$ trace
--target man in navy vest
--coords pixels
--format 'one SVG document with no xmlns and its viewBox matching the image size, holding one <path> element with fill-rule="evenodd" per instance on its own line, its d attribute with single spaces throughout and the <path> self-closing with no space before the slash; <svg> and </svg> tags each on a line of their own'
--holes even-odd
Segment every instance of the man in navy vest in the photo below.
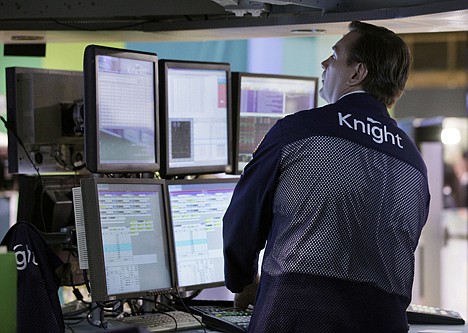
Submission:
<svg viewBox="0 0 468 333">
<path fill-rule="evenodd" d="M 249 329 L 251 333 L 283 332 L 354 333 L 359 332 L 400 333 L 408 331 L 406 310 L 410 302 L 414 272 L 414 252 L 428 215 L 430 197 L 425 165 L 416 146 L 389 115 L 388 110 L 401 95 L 408 77 L 410 62 L 409 49 L 402 39 L 388 29 L 360 22 L 351 22 L 349 32 L 334 45 L 331 56 L 322 62 L 323 74 L 320 95 L 329 105 L 296 113 L 278 121 L 268 133 L 253 155 L 253 159 L 245 168 L 224 218 L 225 277 L 227 286 L 240 300 L 256 289 L 258 254 L 265 247 L 260 279 L 254 309 Z"/>
</svg>

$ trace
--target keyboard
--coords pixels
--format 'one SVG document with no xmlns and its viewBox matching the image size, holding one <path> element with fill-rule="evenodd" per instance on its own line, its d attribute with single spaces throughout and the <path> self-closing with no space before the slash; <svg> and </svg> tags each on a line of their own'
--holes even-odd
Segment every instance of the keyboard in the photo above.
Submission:
<svg viewBox="0 0 468 333">
<path fill-rule="evenodd" d="M 147 330 L 153 332 L 166 332 L 168 331 L 173 332 L 202 327 L 202 317 L 181 311 L 170 311 L 168 312 L 147 314 L 135 316 L 125 317 L 120 321 L 127 324 L 142 326 Z"/>
<path fill-rule="evenodd" d="M 228 333 L 245 333 L 249 325 L 252 311 L 248 310 L 244 311 L 228 307 L 212 305 L 199 305 L 197 306 L 189 306 L 190 310 L 201 315 L 203 323 L 207 326 L 220 331 Z M 409 324 L 426 324 L 430 325 L 434 324 L 451 325 L 464 325 L 465 321 L 458 312 L 452 310 L 442 309 L 434 307 L 411 304 L 406 311 Z"/>
<path fill-rule="evenodd" d="M 193 305 L 189 306 L 189 310 L 193 313 L 200 315 L 202 318 L 202 322 L 209 327 L 223 332 L 232 333 L 241 333 L 246 332 L 249 324 L 252 312 L 252 309 L 240 309 L 230 306 L 211 304 L 205 305 Z"/>
<path fill-rule="evenodd" d="M 408 307 L 407 312 L 408 324 L 432 324 L 455 325 L 464 325 L 465 322 L 458 312 L 451 310 L 437 308 L 435 307 L 419 305 L 412 304 Z"/>
<path fill-rule="evenodd" d="M 211 315 L 220 312 L 232 310 L 233 310 L 237 309 L 231 306 L 217 305 L 190 305 L 188 307 L 191 312 L 201 316 L 206 315 Z"/>
<path fill-rule="evenodd" d="M 245 333 L 247 329 L 250 322 L 252 311 L 246 310 L 225 310 L 223 311 L 217 311 L 210 314 L 206 313 L 202 315 L 202 321 L 205 325 L 209 327 L 223 332 L 230 333 Z"/>
</svg>

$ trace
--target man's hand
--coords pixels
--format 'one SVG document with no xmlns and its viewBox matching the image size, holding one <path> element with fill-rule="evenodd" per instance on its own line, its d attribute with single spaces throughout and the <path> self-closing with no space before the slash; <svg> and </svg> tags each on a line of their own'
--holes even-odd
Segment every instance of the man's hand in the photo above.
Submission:
<svg viewBox="0 0 468 333">
<path fill-rule="evenodd" d="M 246 286 L 242 292 L 240 293 L 236 293 L 234 297 L 234 307 L 238 308 L 242 308 L 244 309 L 248 307 L 250 305 L 254 306 L 255 304 L 256 295 L 260 277 L 257 275 L 255 278 L 254 282 Z"/>
</svg>

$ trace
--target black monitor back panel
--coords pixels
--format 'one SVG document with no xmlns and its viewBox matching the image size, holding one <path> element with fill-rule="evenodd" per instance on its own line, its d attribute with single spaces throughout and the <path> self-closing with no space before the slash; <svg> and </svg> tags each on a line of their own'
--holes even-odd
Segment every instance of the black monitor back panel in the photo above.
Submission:
<svg viewBox="0 0 468 333">
<path fill-rule="evenodd" d="M 31 174 L 42 173 L 73 172 L 79 170 L 84 163 L 83 116 L 82 102 L 83 96 L 83 73 L 76 71 L 69 71 L 14 67 L 6 68 L 7 106 L 8 138 L 9 173 Z M 20 140 L 24 143 L 25 149 L 21 148 Z M 37 170 L 32 163 L 36 164 Z"/>
</svg>

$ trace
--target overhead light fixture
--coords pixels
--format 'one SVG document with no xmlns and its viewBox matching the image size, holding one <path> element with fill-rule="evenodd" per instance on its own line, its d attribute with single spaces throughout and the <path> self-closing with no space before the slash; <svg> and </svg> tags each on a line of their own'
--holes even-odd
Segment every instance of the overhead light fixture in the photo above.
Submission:
<svg viewBox="0 0 468 333">
<path fill-rule="evenodd" d="M 43 36 L 31 35 L 15 35 L 11 37 L 12 42 L 13 41 L 40 41 L 44 40 L 44 38 Z"/>
<path fill-rule="evenodd" d="M 45 57 L 46 53 L 46 44 L 42 42 L 36 42 L 39 40 L 34 40 L 34 42 L 31 40 L 16 40 L 16 43 L 4 43 L 3 54 L 5 56 L 20 56 L 41 57 Z"/>
<path fill-rule="evenodd" d="M 291 30 L 291 33 L 296 34 L 325 34 L 326 32 L 326 30 L 324 29 L 295 29 Z"/>
</svg>

